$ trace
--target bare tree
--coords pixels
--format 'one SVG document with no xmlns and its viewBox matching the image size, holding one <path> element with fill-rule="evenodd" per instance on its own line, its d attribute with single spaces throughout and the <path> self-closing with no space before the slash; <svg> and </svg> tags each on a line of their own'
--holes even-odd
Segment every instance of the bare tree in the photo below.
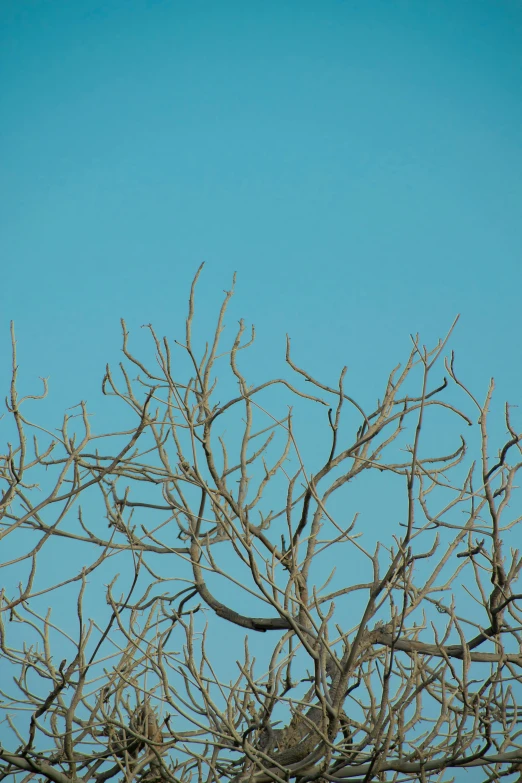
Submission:
<svg viewBox="0 0 522 783">
<path fill-rule="evenodd" d="M 488 441 L 488 418 L 493 396 L 493 381 L 482 404 L 457 376 L 453 355 L 445 359 L 449 335 L 430 351 L 415 338 L 405 363 L 393 369 L 373 410 L 356 402 L 344 368 L 334 385 L 318 380 L 295 362 L 287 343 L 285 376 L 251 386 L 242 369 L 242 351 L 254 342 L 241 322 L 231 345 L 221 348 L 225 314 L 232 292 L 226 293 L 212 340 L 198 353 L 192 337 L 197 274 L 191 290 L 184 342 L 173 346 L 149 328 L 156 361 L 146 364 L 132 353 L 123 321 L 123 361 L 117 378 L 108 366 L 102 385 L 130 425 L 110 434 L 95 434 L 84 402 L 53 433 L 31 422 L 25 412 L 41 397 L 18 398 L 16 345 L 13 332 L 12 380 L 3 424 L 12 439 L 0 461 L 4 589 L 1 598 L 1 714 L 0 779 L 71 781 L 234 781 L 448 781 L 471 768 L 473 781 L 521 780 L 522 591 L 517 587 L 522 561 L 517 549 L 502 549 L 521 521 L 513 511 L 516 475 L 522 465 L 520 437 L 505 406 L 506 437 L 495 446 Z M 323 434 L 310 436 L 319 423 Z"/>
</svg>

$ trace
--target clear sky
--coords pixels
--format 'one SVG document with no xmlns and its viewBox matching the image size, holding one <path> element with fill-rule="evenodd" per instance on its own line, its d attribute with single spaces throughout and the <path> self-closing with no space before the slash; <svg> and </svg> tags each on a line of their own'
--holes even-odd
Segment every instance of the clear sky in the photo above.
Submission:
<svg viewBox="0 0 522 783">
<path fill-rule="evenodd" d="M 160 334 L 182 338 L 187 289 L 200 262 L 207 262 L 199 291 L 201 334 L 214 322 L 215 308 L 237 269 L 238 283 L 230 321 L 242 316 L 256 324 L 259 340 L 256 381 L 278 374 L 287 332 L 292 336 L 296 360 L 331 383 L 346 363 L 351 393 L 377 398 L 388 370 L 407 355 L 412 331 L 429 344 L 445 333 L 458 312 L 462 315 L 453 340 L 464 376 L 483 399 L 490 374 L 498 379 L 498 410 L 505 399 L 521 403 L 522 179 L 522 0 L 513 0 L 113 0 L 1 0 L 0 9 L 2 96 L 1 146 L 0 317 L 1 394 L 6 394 L 9 372 L 9 320 L 15 319 L 24 392 L 38 390 L 37 376 L 49 376 L 51 396 L 45 424 L 57 427 L 64 408 L 85 398 L 104 421 L 100 384 L 106 361 L 119 361 L 120 317 L 125 317 L 139 345 L 144 340 L 138 326 L 152 321 Z"/>
<path fill-rule="evenodd" d="M 24 377 L 49 376 L 57 410 L 95 394 L 105 362 L 118 356 L 120 316 L 134 329 L 151 320 L 161 332 L 177 338 L 189 280 L 202 260 L 208 262 L 200 292 L 202 308 L 217 300 L 237 269 L 238 293 L 234 313 L 257 324 L 265 372 L 270 372 L 270 351 L 281 351 L 285 332 L 292 334 L 297 357 L 306 357 L 318 372 L 330 372 L 345 363 L 376 380 L 408 351 L 410 331 L 430 341 L 444 333 L 458 311 L 463 315 L 453 343 L 478 394 L 491 373 L 499 379 L 501 398 L 520 393 L 520 315 L 522 212 L 522 3 L 508 0 L 425 0 L 421 2 L 310 0 L 152 2 L 3 0 L 1 7 L 3 106 L 1 126 L 2 192 L 0 350 L 8 350 L 8 319 L 15 318 Z"/>
</svg>

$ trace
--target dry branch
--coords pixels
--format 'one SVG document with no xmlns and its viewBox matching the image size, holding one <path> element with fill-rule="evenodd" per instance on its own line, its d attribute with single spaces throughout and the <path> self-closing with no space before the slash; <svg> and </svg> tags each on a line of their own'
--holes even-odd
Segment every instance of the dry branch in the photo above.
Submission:
<svg viewBox="0 0 522 783">
<path fill-rule="evenodd" d="M 31 422 L 24 411 L 48 393 L 19 399 L 15 334 L 5 427 L 8 442 L 0 461 L 0 536 L 3 540 L 3 589 L 0 602 L 1 698 L 0 779 L 62 783 L 120 781 L 185 783 L 299 781 L 441 780 L 443 770 L 478 769 L 484 780 L 494 781 L 522 770 L 521 718 L 522 642 L 521 555 L 506 543 L 517 539 L 516 478 L 522 464 L 521 438 L 508 405 L 505 410 L 506 440 L 491 446 L 488 424 L 494 402 L 492 383 L 482 405 L 457 376 L 453 355 L 446 362 L 446 378 L 439 375 L 450 334 L 430 352 L 415 337 L 406 363 L 393 369 L 373 409 L 356 402 L 358 382 L 343 367 L 337 383 L 322 382 L 294 359 L 287 341 L 285 375 L 251 387 L 241 366 L 241 352 L 253 343 L 242 321 L 229 347 L 221 345 L 226 314 L 234 290 L 227 292 L 209 343 L 200 350 L 193 340 L 196 282 L 192 286 L 183 344 L 160 339 L 148 325 L 156 361 L 150 364 L 134 355 L 125 322 L 120 377 L 107 366 L 102 391 L 130 411 L 134 424 L 122 431 L 94 434 L 84 402 L 54 432 Z M 299 422 L 315 419 L 324 424 L 324 440 L 313 445 Z M 368 493 L 382 497 L 377 513 Z M 443 431 L 448 453 L 437 451 Z"/>
</svg>

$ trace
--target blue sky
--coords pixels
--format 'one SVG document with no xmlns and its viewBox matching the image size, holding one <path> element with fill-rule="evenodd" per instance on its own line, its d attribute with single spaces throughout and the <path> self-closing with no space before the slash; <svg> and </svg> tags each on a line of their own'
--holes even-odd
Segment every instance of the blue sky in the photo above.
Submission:
<svg viewBox="0 0 522 783">
<path fill-rule="evenodd" d="M 250 367 L 256 381 L 279 373 L 286 332 L 292 336 L 296 360 L 332 383 L 345 363 L 351 390 L 374 400 L 381 392 L 386 373 L 409 352 L 412 331 L 429 343 L 444 335 L 457 313 L 462 315 L 453 340 L 462 373 L 481 399 L 491 374 L 498 380 L 498 411 L 505 398 L 520 402 L 522 331 L 520 327 L 522 210 L 522 3 L 508 0 L 347 1 L 329 0 L 126 2 L 2 0 L 0 15 L 3 108 L 0 128 L 2 200 L 0 334 L 2 394 L 8 389 L 10 318 L 16 322 L 23 391 L 34 391 L 38 375 L 51 380 L 46 426 L 57 426 L 63 409 L 85 398 L 104 420 L 100 383 L 106 361 L 119 361 L 120 317 L 125 317 L 139 346 L 144 342 L 138 326 L 152 321 L 160 334 L 182 338 L 186 298 L 191 279 L 202 260 L 207 263 L 198 292 L 200 335 L 207 335 L 218 303 L 237 269 L 238 284 L 229 322 L 241 317 L 257 325 L 259 347 Z"/>
<path fill-rule="evenodd" d="M 453 343 L 469 378 L 482 388 L 489 375 L 497 376 L 503 398 L 519 393 L 521 333 L 519 322 L 522 219 L 522 3 L 503 0 L 396 2 L 272 2 L 123 2 L 3 0 L 2 7 L 3 118 L 0 133 L 4 162 L 2 173 L 2 275 L 0 348 L 7 350 L 8 320 L 15 318 L 24 377 L 49 376 L 58 411 L 82 398 L 93 399 L 106 360 L 118 357 L 120 316 L 134 329 L 151 320 L 161 333 L 178 336 L 188 284 L 200 261 L 208 263 L 199 293 L 203 311 L 228 287 L 234 269 L 239 273 L 235 314 L 256 323 L 265 372 L 288 331 L 300 356 L 307 355 L 317 372 L 329 372 L 346 363 L 377 381 L 408 350 L 410 332 L 418 332 L 428 342 L 444 333 L 458 311 L 463 315 Z"/>
<path fill-rule="evenodd" d="M 208 339 L 222 295 L 237 270 L 238 282 L 227 325 L 231 332 L 240 316 L 257 326 L 258 350 L 242 357 L 252 383 L 281 373 L 285 333 L 291 334 L 295 360 L 333 384 L 345 363 L 350 392 L 368 404 L 380 395 L 388 370 L 407 356 L 412 331 L 430 344 L 445 333 L 458 312 L 462 315 L 452 341 L 461 375 L 481 399 L 492 374 L 497 380 L 496 410 L 500 413 L 505 399 L 518 404 L 522 379 L 520 318 L 522 205 L 522 3 L 450 0 L 346 2 L 333 1 L 193 2 L 5 1 L 2 5 L 3 120 L 0 133 L 3 155 L 2 192 L 0 347 L 4 390 L 8 379 L 9 319 L 16 323 L 22 393 L 40 390 L 38 376 L 49 377 L 50 399 L 33 415 L 49 427 L 58 426 L 64 409 L 86 398 L 99 430 L 113 422 L 114 409 L 99 394 L 105 363 L 120 361 L 120 317 L 127 319 L 133 345 L 153 359 L 141 325 L 151 321 L 161 335 L 182 338 L 188 286 L 200 262 L 207 262 L 198 290 L 198 336 Z"/>
</svg>

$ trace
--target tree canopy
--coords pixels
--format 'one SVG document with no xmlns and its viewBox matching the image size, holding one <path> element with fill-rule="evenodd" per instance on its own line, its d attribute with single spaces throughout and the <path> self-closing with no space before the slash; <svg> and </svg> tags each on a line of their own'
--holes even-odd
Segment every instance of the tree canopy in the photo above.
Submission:
<svg viewBox="0 0 522 783">
<path fill-rule="evenodd" d="M 232 290 L 226 293 L 214 332 L 201 348 L 194 336 L 198 271 L 191 290 L 183 341 L 161 339 L 150 325 L 151 358 L 137 357 L 123 321 L 123 359 L 117 370 L 108 366 L 101 387 L 117 419 L 112 432 L 97 432 L 85 402 L 66 414 L 57 430 L 27 418 L 47 393 L 18 397 L 18 361 L 13 330 L 12 376 L 3 425 L 8 440 L 0 460 L 3 587 L 1 602 L 0 779 L 62 783 L 120 781 L 185 783 L 299 781 L 449 781 L 470 769 L 475 781 L 521 780 L 522 558 L 515 545 L 520 531 L 516 479 L 522 463 L 521 438 L 511 406 L 504 406 L 504 428 L 488 426 L 495 405 L 493 381 L 482 396 L 460 379 L 449 334 L 431 349 L 412 336 L 411 353 L 391 370 L 372 406 L 360 401 L 361 380 L 342 369 L 335 381 L 320 379 L 295 359 L 287 340 L 285 373 L 251 386 L 242 362 L 256 335 L 241 322 L 230 343 L 222 335 Z"/>
</svg>

